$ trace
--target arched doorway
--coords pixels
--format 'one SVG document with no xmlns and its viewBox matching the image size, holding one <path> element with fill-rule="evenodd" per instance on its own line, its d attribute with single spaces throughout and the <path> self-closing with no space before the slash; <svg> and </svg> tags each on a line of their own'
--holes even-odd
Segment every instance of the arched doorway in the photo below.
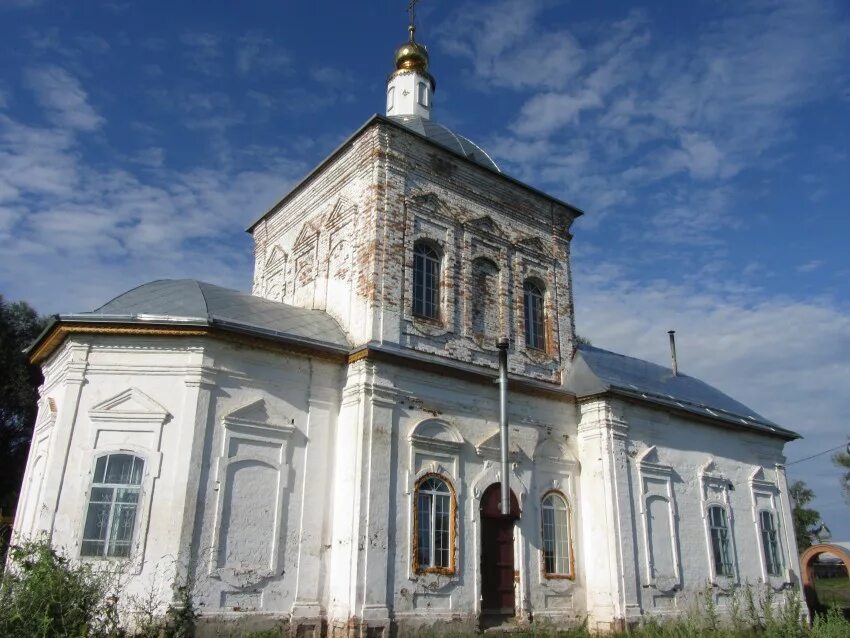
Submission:
<svg viewBox="0 0 850 638">
<path fill-rule="evenodd" d="M 810 547 L 802 554 L 800 559 L 802 584 L 806 602 L 811 615 L 825 607 L 819 599 L 816 589 L 815 574 L 815 564 L 817 557 L 826 554 L 836 557 L 843 563 L 848 579 L 848 585 L 850 585 L 850 548 L 841 545 L 829 543 L 820 543 Z"/>
<path fill-rule="evenodd" d="M 481 592 L 482 616 L 515 616 L 515 595 L 514 536 L 515 522 L 520 516 L 519 503 L 511 490 L 511 511 L 509 515 L 503 515 L 500 510 L 500 483 L 494 483 L 487 488 L 482 496 L 480 504 L 481 524 Z"/>
</svg>

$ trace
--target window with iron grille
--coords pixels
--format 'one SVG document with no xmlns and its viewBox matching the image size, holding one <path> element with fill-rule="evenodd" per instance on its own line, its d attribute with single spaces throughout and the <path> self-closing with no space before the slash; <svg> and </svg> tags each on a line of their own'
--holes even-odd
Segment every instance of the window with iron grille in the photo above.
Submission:
<svg viewBox="0 0 850 638">
<path fill-rule="evenodd" d="M 96 461 L 88 504 L 81 548 L 81 555 L 97 557 L 130 557 L 138 508 L 144 464 L 142 459 L 130 454 L 116 453 L 99 457 Z"/>
<path fill-rule="evenodd" d="M 543 350 L 545 349 L 544 294 L 540 287 L 531 281 L 526 281 L 524 285 L 524 311 L 525 333 L 525 342 L 527 347 Z"/>
<path fill-rule="evenodd" d="M 452 494 L 446 482 L 440 478 L 431 476 L 421 481 L 416 490 L 417 539 L 417 562 L 420 570 L 439 569 L 450 569 L 452 561 L 451 550 L 452 528 Z"/>
<path fill-rule="evenodd" d="M 781 569 L 778 534 L 776 527 L 774 514 L 771 511 L 763 510 L 760 513 L 760 529 L 766 568 L 768 574 L 774 576 L 780 575 Z"/>
<path fill-rule="evenodd" d="M 712 555 L 714 564 L 715 574 L 719 576 L 733 576 L 733 568 L 730 556 L 730 541 L 726 510 L 721 506 L 715 505 L 709 507 L 708 511 L 709 517 L 709 525 Z"/>
<path fill-rule="evenodd" d="M 542 501 L 542 534 L 544 571 L 547 576 L 566 576 L 571 575 L 569 511 L 566 500 L 558 494 L 550 493 Z"/>
<path fill-rule="evenodd" d="M 434 319 L 439 319 L 440 258 L 436 250 L 428 244 L 420 242 L 415 245 L 414 250 L 413 277 L 413 315 Z"/>
</svg>

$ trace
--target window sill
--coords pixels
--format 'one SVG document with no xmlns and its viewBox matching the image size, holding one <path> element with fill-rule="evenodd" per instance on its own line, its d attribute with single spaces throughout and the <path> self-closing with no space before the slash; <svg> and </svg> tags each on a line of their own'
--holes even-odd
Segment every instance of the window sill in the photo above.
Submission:
<svg viewBox="0 0 850 638">
<path fill-rule="evenodd" d="M 410 314 L 414 320 L 418 322 L 423 322 L 440 327 L 444 326 L 442 320 L 438 317 L 433 317 L 415 313 Z"/>
<path fill-rule="evenodd" d="M 453 568 L 443 568 L 439 567 L 421 568 L 422 567 L 414 569 L 414 574 L 418 576 L 433 575 L 452 576 L 456 575 L 456 570 Z"/>
</svg>

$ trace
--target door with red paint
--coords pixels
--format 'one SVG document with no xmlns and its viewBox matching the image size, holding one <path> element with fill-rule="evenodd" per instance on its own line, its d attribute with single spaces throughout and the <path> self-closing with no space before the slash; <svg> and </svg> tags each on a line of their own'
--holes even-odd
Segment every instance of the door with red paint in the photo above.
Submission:
<svg viewBox="0 0 850 638">
<path fill-rule="evenodd" d="M 481 573 L 482 615 L 515 615 L 515 590 L 514 539 L 515 521 L 519 516 L 519 508 L 515 496 L 511 492 L 511 513 L 506 516 L 500 512 L 500 485 L 496 483 L 488 487 L 481 499 Z"/>
</svg>

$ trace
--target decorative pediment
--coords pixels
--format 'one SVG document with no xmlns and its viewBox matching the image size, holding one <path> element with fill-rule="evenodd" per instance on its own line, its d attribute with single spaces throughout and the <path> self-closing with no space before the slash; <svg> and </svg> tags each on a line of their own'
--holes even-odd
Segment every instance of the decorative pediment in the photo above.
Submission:
<svg viewBox="0 0 850 638">
<path fill-rule="evenodd" d="M 778 487 L 776 483 L 767 478 L 767 477 L 762 466 L 757 466 L 751 474 L 749 478 L 750 484 L 753 490 L 769 491 L 774 492 L 778 491 Z"/>
<path fill-rule="evenodd" d="M 445 422 L 434 419 L 428 419 L 418 424 L 410 434 L 410 441 L 415 447 L 457 453 L 464 444 L 464 440 L 456 428 Z"/>
<path fill-rule="evenodd" d="M 481 458 L 500 459 L 500 450 L 501 440 L 499 431 L 497 430 L 492 434 L 476 446 L 476 452 Z M 515 448 L 511 449 L 509 446 L 509 452 L 508 456 L 511 461 L 515 462 L 519 460 L 519 451 Z"/>
<path fill-rule="evenodd" d="M 726 479 L 725 475 L 720 471 L 713 458 L 709 458 L 706 463 L 704 463 L 700 470 L 700 473 L 704 478 L 725 481 Z"/>
<path fill-rule="evenodd" d="M 488 215 L 483 216 L 472 220 L 467 223 L 467 227 L 472 230 L 482 231 L 494 235 L 501 237 L 505 237 L 505 234 L 501 227 Z"/>
<path fill-rule="evenodd" d="M 566 445 L 561 441 L 553 437 L 547 436 L 538 443 L 533 453 L 533 460 L 535 464 L 539 464 L 543 463 L 557 465 L 573 465 L 577 462 L 570 453 Z"/>
<path fill-rule="evenodd" d="M 54 399 L 50 397 L 45 397 L 39 402 L 37 422 L 34 429 L 38 431 L 48 427 L 52 427 L 55 423 L 58 410 L 57 405 Z"/>
<path fill-rule="evenodd" d="M 517 247 L 548 256 L 551 256 L 550 251 L 545 245 L 539 237 L 527 237 L 521 239 L 516 242 Z"/>
<path fill-rule="evenodd" d="M 130 388 L 92 407 L 88 413 L 92 421 L 126 421 L 160 423 L 165 422 L 170 416 L 167 410 L 157 402 L 137 388 Z"/>
<path fill-rule="evenodd" d="M 643 474 L 670 475 L 673 471 L 671 466 L 662 462 L 659 456 L 656 446 L 649 446 L 637 459 L 637 464 Z"/>
<path fill-rule="evenodd" d="M 247 429 L 256 430 L 256 434 L 267 437 L 272 436 L 276 438 L 289 436 L 294 430 L 294 419 L 278 414 L 271 413 L 265 400 L 260 399 L 239 408 L 223 417 L 224 427 L 230 429 Z"/>
<path fill-rule="evenodd" d="M 319 230 L 312 221 L 304 224 L 293 245 L 293 251 L 298 252 L 313 245 L 319 233 Z"/>
<path fill-rule="evenodd" d="M 409 196 L 409 202 L 425 207 L 436 207 L 442 204 L 442 200 L 436 193 L 430 192 L 417 192 Z"/>
<path fill-rule="evenodd" d="M 345 225 L 356 212 L 356 207 L 354 203 L 344 197 L 340 197 L 325 220 L 324 226 L 330 229 Z"/>
<path fill-rule="evenodd" d="M 640 463 L 648 462 L 649 463 L 660 463 L 656 446 L 651 446 L 641 453 L 637 460 Z"/>
<path fill-rule="evenodd" d="M 278 246 L 274 246 L 267 258 L 265 263 L 266 269 L 269 269 L 280 265 L 286 262 L 287 256 L 285 252 Z"/>
</svg>

